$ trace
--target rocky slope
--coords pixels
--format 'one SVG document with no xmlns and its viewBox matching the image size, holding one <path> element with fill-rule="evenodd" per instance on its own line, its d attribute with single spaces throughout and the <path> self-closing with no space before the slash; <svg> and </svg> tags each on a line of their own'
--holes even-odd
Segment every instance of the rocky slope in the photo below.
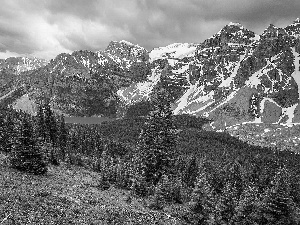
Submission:
<svg viewBox="0 0 300 225">
<path fill-rule="evenodd" d="M 160 79 L 163 68 L 168 68 L 166 73 L 168 77 L 169 86 L 174 87 L 176 97 L 173 104 L 174 114 L 191 114 L 199 116 L 205 116 L 214 121 L 210 125 L 215 129 L 223 129 L 228 126 L 248 122 L 281 123 L 295 123 L 300 122 L 299 109 L 299 94 L 298 87 L 300 82 L 299 61 L 300 43 L 299 39 L 300 31 L 300 20 L 298 19 L 285 28 L 278 28 L 273 25 L 268 26 L 260 36 L 237 23 L 230 23 L 217 33 L 200 44 L 176 44 L 156 49 L 149 53 L 152 64 L 152 73 L 148 77 L 147 81 L 134 84 L 129 87 L 118 90 L 118 94 L 126 104 L 132 104 L 147 98 L 155 85 Z"/>
<path fill-rule="evenodd" d="M 112 41 L 105 50 L 96 52 L 88 51 L 76 51 L 70 54 L 62 53 L 48 63 L 42 60 L 10 59 L 0 61 L 2 96 L 13 90 L 13 83 L 16 87 L 25 86 L 25 94 L 13 104 L 19 106 L 32 101 L 36 102 L 45 97 L 50 98 L 54 109 L 65 114 L 77 116 L 121 116 L 132 105 L 148 99 L 157 83 L 163 79 L 167 83 L 172 96 L 172 106 L 175 114 L 189 114 L 207 117 L 212 120 L 211 127 L 215 129 L 223 129 L 231 125 L 251 122 L 264 123 L 295 123 L 300 122 L 299 88 L 300 78 L 300 40 L 300 18 L 285 28 L 278 28 L 273 25 L 268 26 L 260 36 L 247 29 L 239 23 L 230 23 L 214 35 L 199 44 L 177 43 L 162 47 L 156 48 L 149 52 L 143 48 L 126 41 Z"/>
<path fill-rule="evenodd" d="M 104 51 L 95 52 L 84 50 L 76 51 L 70 54 L 64 53 L 60 54 L 48 63 L 38 66 L 24 60 L 27 66 L 20 64 L 17 58 L 7 60 L 2 62 L 4 67 L 11 70 L 9 77 L 16 88 L 22 85 L 26 87 L 26 90 L 22 96 L 18 96 L 12 105 L 17 109 L 21 109 L 35 114 L 36 103 L 45 98 L 50 98 L 54 110 L 67 115 L 82 116 L 115 116 L 117 109 L 118 97 L 116 93 L 119 88 L 130 85 L 133 80 L 143 80 L 135 70 L 140 69 L 147 65 L 148 59 L 148 52 L 144 48 L 125 41 L 119 42 L 111 42 Z M 8 64 L 6 61 L 18 62 Z M 5 76 L 4 69 L 0 75 Z M 3 83 L 8 84 L 5 80 Z"/>
<path fill-rule="evenodd" d="M 37 69 L 46 65 L 49 62 L 46 60 L 36 58 L 18 57 L 9 57 L 11 58 L 4 59 L 0 59 L 0 96 L 2 96 L 8 93 L 20 85 L 21 85 L 21 74 L 25 73 L 28 74 Z"/>
</svg>

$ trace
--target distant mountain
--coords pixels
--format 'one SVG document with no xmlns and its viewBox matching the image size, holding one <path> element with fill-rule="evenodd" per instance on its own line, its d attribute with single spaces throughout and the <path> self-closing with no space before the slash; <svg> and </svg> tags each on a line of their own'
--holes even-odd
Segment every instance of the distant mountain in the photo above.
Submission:
<svg viewBox="0 0 300 225">
<path fill-rule="evenodd" d="M 78 116 L 92 116 L 96 115 L 111 116 L 116 114 L 117 108 L 118 97 L 116 93 L 118 89 L 124 86 L 129 86 L 133 80 L 141 80 L 141 78 L 136 78 L 132 68 L 139 68 L 141 64 L 148 62 L 148 53 L 144 48 L 125 41 L 119 42 L 111 42 L 108 46 L 105 51 L 94 52 L 85 50 L 76 51 L 70 54 L 62 53 L 48 63 L 37 67 L 28 74 L 28 70 L 22 70 L 17 66 L 19 77 L 9 76 L 20 85 L 25 85 L 27 89 L 23 96 L 16 100 L 13 105 L 19 109 L 25 109 L 32 113 L 36 107 L 30 107 L 29 111 L 27 106 L 23 106 L 23 103 L 33 105 L 44 98 L 51 98 L 52 108 L 61 113 Z"/>
<path fill-rule="evenodd" d="M 26 76 L 31 73 L 35 70 L 46 65 L 47 65 L 48 61 L 46 60 L 36 58 L 18 57 L 9 57 L 11 58 L 4 59 L 0 59 L 0 96 L 10 96 L 8 94 L 19 87 L 23 86 L 24 82 L 23 76 Z"/>
<path fill-rule="evenodd" d="M 74 52 L 70 54 L 63 53 L 48 62 L 44 60 L 15 58 L 0 61 L 0 74 L 2 89 L 1 99 L 5 100 L 6 96 L 16 96 L 13 105 L 17 108 L 22 108 L 23 104 L 32 105 L 28 111 L 34 111 L 34 104 L 44 98 L 50 98 L 54 109 L 61 113 L 79 116 L 121 116 L 126 114 L 126 110 L 133 105 L 148 100 L 159 81 L 165 81 L 172 96 L 172 109 L 175 114 L 190 114 L 198 116 L 204 116 L 212 120 L 211 128 L 220 129 L 242 123 L 293 123 L 300 122 L 300 107 L 299 103 L 300 63 L 300 20 L 298 19 L 285 28 L 278 28 L 271 24 L 259 35 L 249 30 L 239 23 L 231 22 L 211 37 L 200 43 L 176 43 L 163 47 L 155 48 L 149 52 L 144 48 L 126 41 L 111 41 L 105 50 L 95 52 L 83 50 Z M 12 94 L 15 89 L 23 95 Z"/>
<path fill-rule="evenodd" d="M 18 74 L 18 75 L 23 72 L 28 71 L 34 70 L 46 65 L 48 62 L 47 60 L 35 58 L 19 57 L 9 57 L 11 58 L 4 59 L 0 59 L 0 71 L 10 71 L 11 73 Z"/>
<path fill-rule="evenodd" d="M 296 38 L 299 37 L 300 33 L 300 18 L 297 18 L 293 23 L 285 28 L 285 31 L 290 35 Z"/>
<path fill-rule="evenodd" d="M 173 106 L 174 114 L 191 114 L 199 116 L 205 116 L 212 120 L 211 127 L 215 129 L 221 129 L 236 124 L 247 122 L 286 123 L 300 122 L 300 113 L 298 84 L 300 75 L 299 58 L 300 47 L 299 40 L 299 18 L 293 24 L 283 29 L 271 25 L 259 36 L 238 23 L 230 23 L 214 35 L 198 45 L 176 44 L 165 47 L 152 50 L 149 54 L 153 65 L 164 62 L 164 65 L 168 64 L 168 74 L 171 88 L 177 83 L 177 93 L 173 93 L 176 97 Z M 148 81 L 133 84 L 129 87 L 120 89 L 118 93 L 125 104 L 132 104 L 147 99 L 156 83 L 160 80 L 160 76 L 163 67 L 156 66 L 148 77 Z"/>
</svg>

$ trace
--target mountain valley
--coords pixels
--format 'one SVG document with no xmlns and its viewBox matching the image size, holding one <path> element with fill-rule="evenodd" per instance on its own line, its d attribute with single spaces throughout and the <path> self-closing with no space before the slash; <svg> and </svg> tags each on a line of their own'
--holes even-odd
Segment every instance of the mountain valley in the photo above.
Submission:
<svg viewBox="0 0 300 225">
<path fill-rule="evenodd" d="M 84 50 L 76 51 L 70 54 L 62 53 L 50 61 L 33 58 L 10 58 L 0 61 L 1 87 L 1 102 L 36 115 L 37 104 L 44 98 L 50 99 L 51 107 L 58 113 L 66 116 L 103 117 L 124 117 L 135 110 L 147 113 L 150 97 L 158 82 L 164 80 L 167 84 L 167 89 L 171 94 L 172 108 L 174 115 L 187 114 L 208 118 L 211 122 L 205 128 L 209 130 L 226 130 L 231 127 L 252 124 L 263 126 L 267 124 L 278 124 L 297 125 L 300 121 L 299 89 L 300 85 L 300 20 L 296 19 L 292 24 L 284 28 L 278 28 L 273 25 L 268 26 L 261 35 L 256 34 L 239 23 L 231 22 L 211 37 L 200 43 L 176 43 L 148 51 L 144 48 L 126 41 L 111 41 L 105 50 L 95 52 Z"/>
</svg>

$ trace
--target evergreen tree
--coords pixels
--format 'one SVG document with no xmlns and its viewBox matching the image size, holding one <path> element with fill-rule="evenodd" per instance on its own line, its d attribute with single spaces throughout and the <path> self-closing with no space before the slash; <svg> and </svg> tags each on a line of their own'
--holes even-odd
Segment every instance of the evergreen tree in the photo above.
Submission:
<svg viewBox="0 0 300 225">
<path fill-rule="evenodd" d="M 197 159 L 195 155 L 193 154 L 192 156 L 188 158 L 186 165 L 182 174 L 183 180 L 189 187 L 194 187 L 194 184 L 197 178 L 198 172 Z"/>
<path fill-rule="evenodd" d="M 239 201 L 235 208 L 235 212 L 234 214 L 233 221 L 238 224 L 255 224 L 256 218 L 257 203 L 259 202 L 259 192 L 258 187 L 252 183 L 249 183 L 248 185 L 243 191 L 239 199 Z"/>
<path fill-rule="evenodd" d="M 37 119 L 37 135 L 43 139 L 44 140 L 46 140 L 46 130 L 45 123 L 44 112 L 43 105 L 41 104 L 38 105 L 37 116 L 36 115 Z"/>
<path fill-rule="evenodd" d="M 46 142 L 52 144 L 52 146 L 49 146 L 48 149 L 50 152 L 50 157 L 49 155 L 50 162 L 54 165 L 59 165 L 58 156 L 58 150 L 57 148 L 58 144 L 57 137 L 58 133 L 56 120 L 55 116 L 50 107 L 50 103 L 49 100 L 46 100 L 43 107 L 44 113 L 44 118 L 45 130 Z"/>
<path fill-rule="evenodd" d="M 197 180 L 194 187 L 191 200 L 189 204 L 191 209 L 194 213 L 198 214 L 199 218 L 201 218 L 202 223 L 205 221 L 214 221 L 213 212 L 215 206 L 216 198 L 216 194 L 214 189 L 211 184 L 208 172 L 204 169 L 199 173 L 198 177 L 197 175 Z"/>
<path fill-rule="evenodd" d="M 53 144 L 53 146 L 56 146 L 57 142 L 57 129 L 56 120 L 54 115 L 50 107 L 50 104 L 48 100 L 47 100 L 44 105 L 44 119 L 46 130 L 46 141 L 47 141 Z"/>
<path fill-rule="evenodd" d="M 143 175 L 146 181 L 155 185 L 159 180 L 162 175 L 170 173 L 170 169 L 175 160 L 174 149 L 176 142 L 176 132 L 173 120 L 172 112 L 170 106 L 169 94 L 166 88 L 166 84 L 164 82 L 160 82 L 157 86 L 152 97 L 153 105 L 153 111 L 151 111 L 144 125 L 144 128 L 141 133 L 139 139 L 138 148 L 139 162 L 140 166 L 139 173 Z"/>
<path fill-rule="evenodd" d="M 6 117 L 5 125 L 6 127 L 6 133 L 4 134 L 4 138 L 3 142 L 5 142 L 6 151 L 11 152 L 14 140 L 15 134 L 14 128 L 15 129 L 13 114 L 12 116 L 11 113 L 13 112 L 8 111 Z"/>
<path fill-rule="evenodd" d="M 215 210 L 214 208 L 212 215 L 213 213 L 214 222 L 217 224 L 232 224 L 233 217 L 235 212 L 234 210 L 238 202 L 238 197 L 239 199 L 237 188 L 237 184 L 235 183 L 227 182 L 221 193 L 219 194 L 218 199 L 216 203 Z"/>
<path fill-rule="evenodd" d="M 0 144 L 1 142 L 0 147 L 0 151 L 8 152 L 9 150 L 6 145 L 8 137 L 7 134 L 7 130 L 5 122 L 5 117 L 3 113 L 4 112 L 0 112 Z"/>
<path fill-rule="evenodd" d="M 44 157 L 42 153 L 38 148 L 34 137 L 33 128 L 31 124 L 33 122 L 27 117 L 29 116 L 24 115 L 21 121 L 17 125 L 17 135 L 12 149 L 11 158 L 11 163 L 12 167 L 17 169 L 21 171 L 31 172 L 35 174 L 43 174 L 47 172 L 47 166 L 44 160 Z"/>
<path fill-rule="evenodd" d="M 292 199 L 290 195 L 291 191 L 290 186 L 290 175 L 288 170 L 284 167 L 278 170 L 271 184 L 271 187 L 266 190 L 263 194 L 258 208 L 259 208 L 257 217 L 259 221 L 263 224 L 284 224 L 288 225 L 295 224 L 293 216 L 292 216 L 295 210 L 295 204 Z"/>
<path fill-rule="evenodd" d="M 59 122 L 58 133 L 58 144 L 60 149 L 61 155 L 62 160 L 65 160 L 66 156 L 67 143 L 68 139 L 68 131 L 66 127 L 64 116 L 62 115 L 60 118 Z"/>
</svg>

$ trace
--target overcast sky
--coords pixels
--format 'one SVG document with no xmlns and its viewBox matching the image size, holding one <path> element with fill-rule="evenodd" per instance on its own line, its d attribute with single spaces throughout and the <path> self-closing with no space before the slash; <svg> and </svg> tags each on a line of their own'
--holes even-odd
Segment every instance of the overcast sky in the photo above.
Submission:
<svg viewBox="0 0 300 225">
<path fill-rule="evenodd" d="M 284 27 L 292 23 L 300 14 L 300 0 L 0 0 L 0 58 L 20 55 L 25 56 L 32 56 L 49 59 L 53 58 L 60 53 L 83 49 L 94 50 L 104 50 L 111 40 L 126 40 L 144 47 L 149 50 L 155 47 L 164 46 L 177 42 L 186 42 L 199 43 L 214 34 L 231 21 L 241 23 L 247 28 L 259 34 L 271 23 L 279 27 Z"/>
</svg>

